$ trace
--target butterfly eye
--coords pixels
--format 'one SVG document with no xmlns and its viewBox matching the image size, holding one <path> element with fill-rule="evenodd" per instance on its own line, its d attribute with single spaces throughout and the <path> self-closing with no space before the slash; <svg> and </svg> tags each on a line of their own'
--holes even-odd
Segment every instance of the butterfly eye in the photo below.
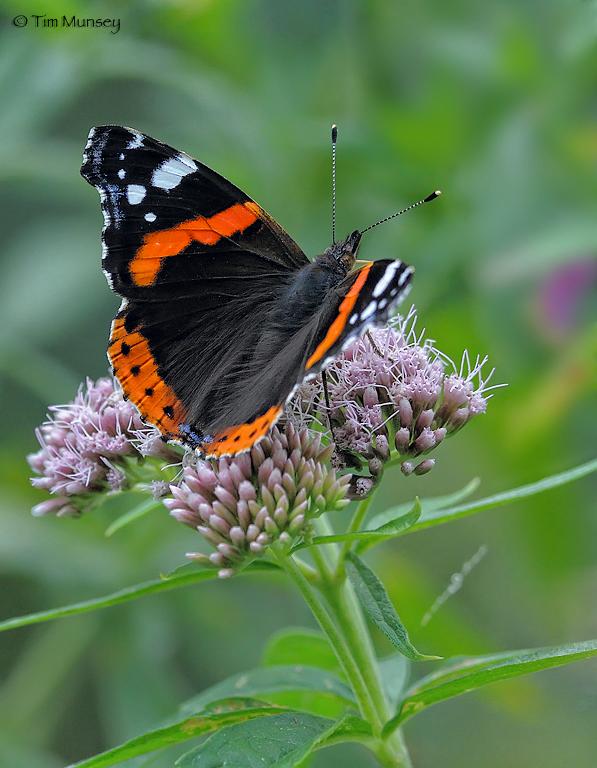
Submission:
<svg viewBox="0 0 597 768">
<path fill-rule="evenodd" d="M 352 254 L 356 255 L 361 239 L 362 235 L 360 231 L 356 230 L 351 233 L 346 242 L 347 249 L 349 249 Z"/>
</svg>

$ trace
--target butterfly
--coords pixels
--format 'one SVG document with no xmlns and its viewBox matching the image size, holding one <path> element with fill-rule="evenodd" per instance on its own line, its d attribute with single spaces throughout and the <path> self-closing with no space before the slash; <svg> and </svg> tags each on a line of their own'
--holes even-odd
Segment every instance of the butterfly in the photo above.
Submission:
<svg viewBox="0 0 597 768">
<path fill-rule="evenodd" d="M 368 261 L 355 269 L 362 232 L 356 230 L 311 261 L 269 213 L 229 181 L 192 157 L 131 128 L 102 125 L 91 130 L 84 152 L 81 175 L 99 191 L 104 221 L 102 240 L 102 267 L 110 286 L 123 300 L 111 327 L 107 357 L 126 397 L 134 403 L 144 420 L 158 428 L 165 439 L 179 442 L 206 457 L 233 455 L 248 450 L 273 427 L 298 385 L 321 371 L 344 347 L 372 325 L 383 325 L 394 307 L 407 294 L 414 269 L 399 260 Z"/>
</svg>

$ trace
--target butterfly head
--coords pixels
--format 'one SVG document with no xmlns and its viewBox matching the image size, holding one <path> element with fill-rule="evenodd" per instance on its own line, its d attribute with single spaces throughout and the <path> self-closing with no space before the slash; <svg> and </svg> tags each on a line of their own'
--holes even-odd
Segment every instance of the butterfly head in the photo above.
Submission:
<svg viewBox="0 0 597 768">
<path fill-rule="evenodd" d="M 326 250 L 325 255 L 332 259 L 347 273 L 351 270 L 355 262 L 362 235 L 361 231 L 355 230 L 347 237 L 344 240 L 334 243 Z"/>
</svg>

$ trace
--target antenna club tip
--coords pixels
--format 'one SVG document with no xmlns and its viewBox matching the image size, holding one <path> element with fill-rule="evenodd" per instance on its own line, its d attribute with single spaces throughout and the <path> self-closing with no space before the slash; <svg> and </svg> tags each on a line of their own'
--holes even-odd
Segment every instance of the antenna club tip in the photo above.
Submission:
<svg viewBox="0 0 597 768">
<path fill-rule="evenodd" d="M 423 202 L 429 202 L 433 200 L 442 195 L 442 191 L 440 190 L 436 190 L 430 194 L 425 198 Z"/>
<path fill-rule="evenodd" d="M 331 132 L 332 142 L 336 142 L 337 141 L 338 129 L 336 124 L 332 124 L 331 128 Z"/>
</svg>

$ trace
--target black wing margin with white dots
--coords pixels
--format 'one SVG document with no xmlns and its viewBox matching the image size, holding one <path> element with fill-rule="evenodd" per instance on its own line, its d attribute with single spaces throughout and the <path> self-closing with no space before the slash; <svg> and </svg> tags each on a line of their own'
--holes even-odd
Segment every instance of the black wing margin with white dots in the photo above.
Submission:
<svg viewBox="0 0 597 768">
<path fill-rule="evenodd" d="M 398 260 L 379 260 L 367 264 L 357 272 L 350 274 L 337 290 L 337 296 L 331 297 L 329 306 L 324 306 L 321 311 L 318 331 L 314 336 L 305 365 L 305 375 L 309 376 L 321 370 L 344 348 L 353 340 L 360 336 L 370 327 L 384 325 L 395 308 L 409 294 L 411 281 L 414 274 L 414 268 Z"/>
</svg>

